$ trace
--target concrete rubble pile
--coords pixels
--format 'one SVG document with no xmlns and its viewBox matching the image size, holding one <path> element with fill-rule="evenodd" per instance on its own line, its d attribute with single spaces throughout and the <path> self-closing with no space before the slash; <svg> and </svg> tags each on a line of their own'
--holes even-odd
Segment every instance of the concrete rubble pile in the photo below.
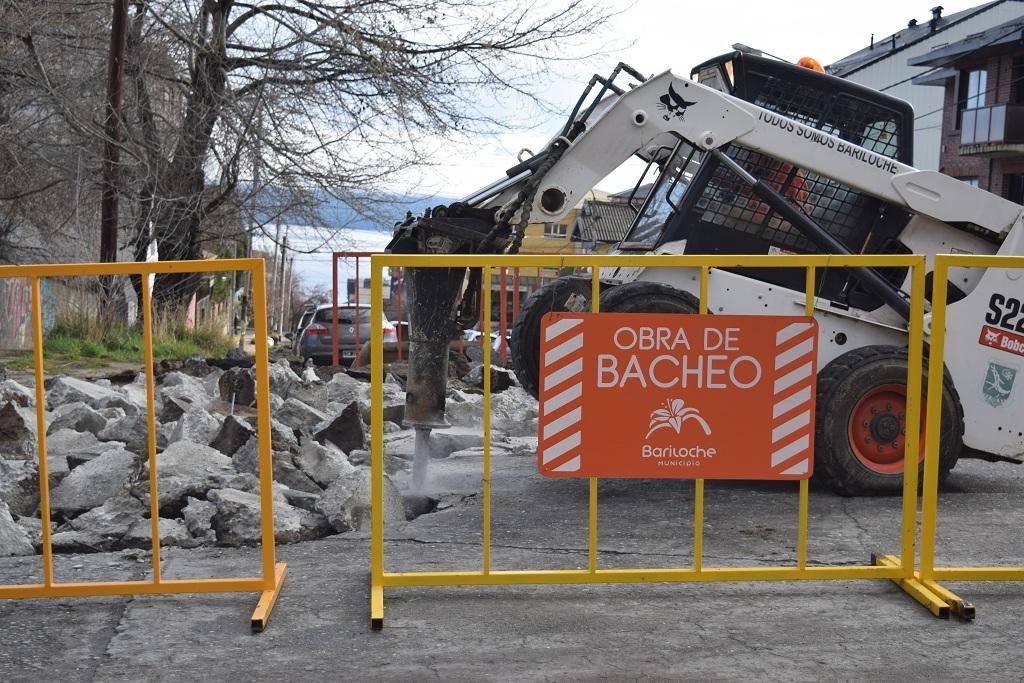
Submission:
<svg viewBox="0 0 1024 683">
<path fill-rule="evenodd" d="M 155 430 L 149 433 L 144 374 L 123 385 L 56 375 L 45 383 L 46 439 L 52 539 L 54 552 L 94 552 L 151 547 L 149 441 L 152 436 L 157 453 L 158 526 L 162 545 L 180 547 L 256 545 L 261 541 L 261 517 L 255 374 L 251 368 L 235 367 L 223 370 L 191 358 L 156 378 L 154 414 Z M 271 450 L 275 539 L 284 544 L 369 528 L 370 511 L 369 388 L 365 373 L 306 368 L 298 375 L 285 359 L 270 365 Z M 9 379 L 0 382 L 0 557 L 40 553 L 42 534 L 39 493 L 35 389 Z M 397 364 L 384 381 L 385 454 L 384 511 L 386 524 L 399 524 L 435 509 L 439 494 L 408 490 L 415 430 L 402 428 L 405 398 L 401 368 Z M 537 404 L 502 368 L 493 368 L 495 391 L 491 401 L 494 453 L 516 455 L 535 452 Z M 430 456 L 436 459 L 478 453 L 482 446 L 482 370 L 478 368 L 461 380 L 452 377 L 448 395 L 448 419 L 454 427 L 433 433 Z"/>
</svg>

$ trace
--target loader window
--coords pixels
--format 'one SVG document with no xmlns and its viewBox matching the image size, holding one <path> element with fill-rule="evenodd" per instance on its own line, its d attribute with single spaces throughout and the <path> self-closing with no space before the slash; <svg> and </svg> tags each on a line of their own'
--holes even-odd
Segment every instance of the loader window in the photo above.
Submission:
<svg viewBox="0 0 1024 683">
<path fill-rule="evenodd" d="M 679 148 L 668 162 L 655 184 L 624 242 L 649 244 L 653 247 L 659 242 L 665 226 L 669 218 L 679 205 L 679 201 L 699 169 L 701 153 L 687 143 L 680 143 Z"/>
</svg>

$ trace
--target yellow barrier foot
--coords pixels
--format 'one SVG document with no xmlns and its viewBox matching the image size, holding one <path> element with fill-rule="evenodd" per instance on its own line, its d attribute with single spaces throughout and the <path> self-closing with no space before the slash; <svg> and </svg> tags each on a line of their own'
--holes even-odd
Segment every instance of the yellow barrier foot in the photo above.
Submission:
<svg viewBox="0 0 1024 683">
<path fill-rule="evenodd" d="M 275 566 L 275 573 L 274 588 L 263 591 L 251 619 L 251 628 L 253 633 L 260 633 L 264 631 L 271 612 L 281 591 L 285 577 L 287 573 L 287 564 L 278 562 Z"/>
<path fill-rule="evenodd" d="M 951 591 L 936 582 L 932 580 L 921 580 L 924 586 L 934 593 L 946 602 L 952 613 L 961 619 L 967 621 L 975 619 L 975 608 L 973 604 L 961 598 Z"/>
<path fill-rule="evenodd" d="M 951 610 L 949 605 L 945 600 L 930 589 L 915 575 L 909 578 L 895 578 L 891 580 L 905 592 L 931 612 L 934 616 L 944 619 L 948 619 Z M 899 558 L 891 555 L 884 556 L 873 553 L 871 557 L 871 565 L 897 568 L 901 566 Z"/>
<path fill-rule="evenodd" d="M 383 601 L 383 586 L 371 586 L 371 629 L 375 631 L 380 631 L 383 627 L 383 614 L 384 610 Z"/>
</svg>

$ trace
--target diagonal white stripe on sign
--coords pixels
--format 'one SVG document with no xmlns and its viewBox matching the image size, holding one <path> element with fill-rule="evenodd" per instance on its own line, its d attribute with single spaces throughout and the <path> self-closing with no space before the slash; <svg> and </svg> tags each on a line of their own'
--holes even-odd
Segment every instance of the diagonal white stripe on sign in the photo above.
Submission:
<svg viewBox="0 0 1024 683">
<path fill-rule="evenodd" d="M 800 438 L 773 452 L 771 456 L 771 465 L 773 468 L 799 453 L 808 449 L 810 444 L 808 434 L 804 434 Z"/>
<path fill-rule="evenodd" d="M 802 380 L 810 376 L 812 372 L 812 363 L 808 362 L 783 376 L 775 380 L 774 384 L 773 393 L 778 394 Z"/>
<path fill-rule="evenodd" d="M 809 323 L 803 322 L 794 322 L 776 333 L 776 345 L 780 345 L 793 338 L 802 332 L 811 328 L 813 326 Z"/>
<path fill-rule="evenodd" d="M 783 475 L 799 475 L 806 474 L 808 471 L 809 459 L 805 459 L 780 473 Z"/>
<path fill-rule="evenodd" d="M 799 358 L 812 352 L 814 345 L 814 338 L 810 337 L 797 344 L 776 356 L 775 361 L 775 369 L 777 370 L 791 363 Z"/>
<path fill-rule="evenodd" d="M 581 432 L 575 432 L 559 442 L 549 447 L 544 448 L 542 456 L 544 465 L 562 455 L 579 446 L 581 442 Z"/>
<path fill-rule="evenodd" d="M 583 322 L 582 319 L 563 318 L 545 328 L 545 341 L 549 341 L 563 333 L 577 326 Z"/>
<path fill-rule="evenodd" d="M 544 358 L 544 365 L 548 366 L 582 347 L 583 343 L 583 334 L 580 333 L 546 352 Z"/>
<path fill-rule="evenodd" d="M 582 407 L 576 407 L 576 408 L 555 420 L 544 424 L 542 439 L 546 440 L 568 427 L 581 421 L 582 417 Z"/>
<path fill-rule="evenodd" d="M 782 415 L 810 400 L 811 394 L 811 386 L 805 386 L 805 387 L 788 397 L 778 402 L 773 405 L 773 419 L 777 418 Z"/>
<path fill-rule="evenodd" d="M 580 468 L 581 459 L 579 455 L 562 464 L 552 469 L 551 471 L 558 472 L 569 472 L 578 471 Z"/>
<path fill-rule="evenodd" d="M 578 358 L 560 369 L 545 376 L 543 387 L 546 391 L 568 379 L 581 373 L 583 368 L 583 362 L 582 358 Z"/>
<path fill-rule="evenodd" d="M 579 398 L 582 394 L 582 383 L 578 383 L 549 399 L 544 402 L 544 411 L 545 415 L 552 413 L 559 408 L 574 400 Z"/>
<path fill-rule="evenodd" d="M 783 438 L 791 434 L 797 430 L 810 424 L 810 411 L 809 410 L 795 416 L 783 424 L 772 429 L 772 440 L 773 444 Z"/>
</svg>

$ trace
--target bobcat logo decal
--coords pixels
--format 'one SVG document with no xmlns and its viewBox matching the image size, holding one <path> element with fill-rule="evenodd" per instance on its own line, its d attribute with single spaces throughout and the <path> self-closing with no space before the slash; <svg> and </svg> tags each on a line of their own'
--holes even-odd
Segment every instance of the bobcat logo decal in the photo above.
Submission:
<svg viewBox="0 0 1024 683">
<path fill-rule="evenodd" d="M 697 104 L 694 102 L 690 102 L 683 99 L 673 88 L 670 83 L 667 94 L 661 96 L 658 108 L 664 110 L 663 119 L 668 122 L 673 116 L 683 119 L 687 107 Z"/>
</svg>

